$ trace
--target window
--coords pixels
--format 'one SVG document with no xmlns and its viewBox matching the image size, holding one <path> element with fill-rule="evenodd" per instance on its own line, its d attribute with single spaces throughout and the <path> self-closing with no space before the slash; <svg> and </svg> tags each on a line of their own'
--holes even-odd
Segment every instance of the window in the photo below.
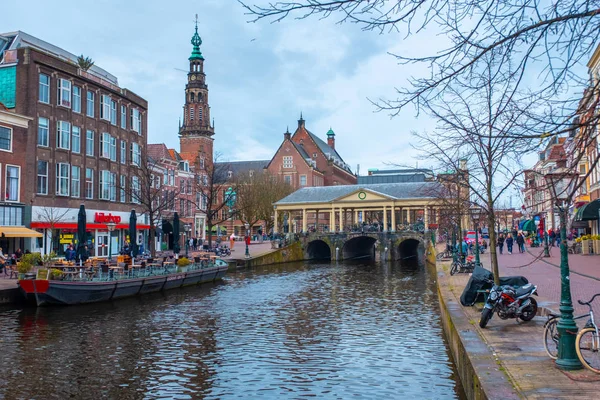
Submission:
<svg viewBox="0 0 600 400">
<path fill-rule="evenodd" d="M 71 175 L 71 196 L 74 197 L 80 197 L 80 184 L 81 180 L 80 171 L 80 167 L 78 166 L 72 166 Z"/>
<path fill-rule="evenodd" d="M 69 191 L 70 165 L 65 163 L 56 163 L 56 195 L 65 196 L 69 196 Z"/>
<path fill-rule="evenodd" d="M 36 193 L 42 195 L 48 195 L 48 162 L 39 160 L 37 163 L 37 189 Z"/>
<path fill-rule="evenodd" d="M 203 117 L 203 115 L 202 108 L 199 108 L 198 111 L 198 120 L 201 121 L 202 121 Z"/>
<path fill-rule="evenodd" d="M 186 215 L 185 212 L 185 199 L 180 199 L 179 210 L 180 214 L 182 215 Z"/>
<path fill-rule="evenodd" d="M 291 156 L 283 156 L 283 168 L 293 168 L 293 157 Z"/>
<path fill-rule="evenodd" d="M 120 202 L 124 203 L 126 200 L 126 194 L 125 190 L 126 182 L 126 176 L 124 175 L 120 175 L 120 194 L 119 198 Z"/>
<path fill-rule="evenodd" d="M 116 162 L 117 160 L 117 140 L 116 138 L 111 136 L 110 139 L 110 157 L 111 161 Z"/>
<path fill-rule="evenodd" d="M 121 140 L 120 155 L 120 163 L 125 164 L 126 162 L 126 157 L 127 145 L 126 141 Z"/>
<path fill-rule="evenodd" d="M 58 105 L 66 107 L 71 108 L 71 81 L 64 79 L 58 79 Z"/>
<path fill-rule="evenodd" d="M 72 108 L 73 112 L 81 113 L 81 87 L 75 86 L 73 86 L 73 95 Z"/>
<path fill-rule="evenodd" d="M 100 118 L 109 121 L 111 120 L 111 100 L 110 96 L 102 94 L 101 97 Z"/>
<path fill-rule="evenodd" d="M 40 74 L 39 77 L 39 96 L 38 100 L 41 102 L 45 103 L 49 103 L 50 101 L 50 96 L 49 98 L 50 90 L 50 78 L 49 76 L 44 74 Z"/>
<path fill-rule="evenodd" d="M 72 130 L 72 138 L 71 149 L 73 153 L 80 153 L 80 135 L 81 137 L 80 128 L 73 125 Z"/>
<path fill-rule="evenodd" d="M 99 197 L 101 200 L 105 200 L 116 201 L 116 174 L 111 172 L 107 170 L 102 170 L 100 174 L 100 188 Z"/>
<path fill-rule="evenodd" d="M 20 167 L 16 166 L 6 165 L 6 201 L 12 201 L 19 202 L 19 187 Z"/>
<path fill-rule="evenodd" d="M 12 151 L 12 129 L 6 127 L 0 126 L 0 150 L 2 150 L 10 152 Z"/>
<path fill-rule="evenodd" d="M 180 192 L 183 194 L 185 194 L 185 190 L 186 186 L 185 185 L 185 181 L 184 179 L 180 179 Z"/>
<path fill-rule="evenodd" d="M 300 186 L 306 186 L 307 184 L 307 176 L 305 175 L 300 175 Z"/>
<path fill-rule="evenodd" d="M 193 121 L 194 119 L 194 108 L 192 108 L 194 107 L 190 108 L 190 120 Z"/>
<path fill-rule="evenodd" d="M 86 199 L 93 199 L 93 194 L 94 174 L 94 170 L 90 168 L 86 168 L 85 189 L 85 195 Z"/>
<path fill-rule="evenodd" d="M 48 147 L 49 145 L 49 120 L 46 118 L 40 117 L 38 120 L 38 146 L 43 146 Z"/>
<path fill-rule="evenodd" d="M 132 164 L 139 166 L 141 165 L 141 156 L 140 147 L 138 143 L 131 143 L 131 152 L 130 156 Z M 170 182 L 170 185 L 173 185 L 173 182 Z M 174 175 L 174 169 L 172 172 L 173 172 Z"/>
<path fill-rule="evenodd" d="M 121 117 L 120 125 L 121 123 L 121 128 L 126 129 L 127 127 L 127 109 L 126 105 L 121 105 Z"/>
<path fill-rule="evenodd" d="M 317 157 L 317 153 L 316 152 L 312 154 L 312 156 L 315 160 Z"/>
<path fill-rule="evenodd" d="M 70 150 L 71 127 L 70 123 L 65 121 L 57 121 L 57 129 L 56 144 L 57 148 L 65 149 Z"/>
<path fill-rule="evenodd" d="M 131 189 L 132 193 L 132 197 L 131 202 L 134 203 L 138 204 L 141 202 L 140 199 L 141 194 L 139 178 L 136 176 L 132 176 L 131 179 L 132 180 L 131 185 L 132 185 Z"/>
<path fill-rule="evenodd" d="M 287 184 L 291 184 L 291 176 L 289 175 L 285 175 L 284 178 L 284 182 Z"/>
<path fill-rule="evenodd" d="M 87 129 L 86 136 L 86 155 L 90 156 L 94 156 L 94 131 L 88 130 Z"/>
<path fill-rule="evenodd" d="M 234 177 L 233 176 L 233 172 L 232 171 L 228 171 L 227 173 L 227 177 L 230 178 Z"/>
<path fill-rule="evenodd" d="M 93 118 L 95 115 L 94 111 L 95 105 L 95 93 L 91 91 L 87 91 L 87 92 L 86 115 Z"/>
<path fill-rule="evenodd" d="M 254 170 L 250 170 L 249 173 L 249 177 L 253 177 L 254 173 Z"/>
<path fill-rule="evenodd" d="M 111 137 L 109 133 L 105 132 L 103 132 L 101 136 L 101 157 L 106 158 L 110 158 L 110 145 Z"/>
<path fill-rule="evenodd" d="M 187 183 L 187 192 L 188 194 L 192 194 L 191 180 L 188 180 Z"/>
<path fill-rule="evenodd" d="M 117 125 L 117 105 L 116 101 L 112 100 L 111 101 L 111 113 L 110 118 L 111 124 L 116 125 Z"/>
<path fill-rule="evenodd" d="M 139 133 L 141 133 L 141 124 L 142 124 L 140 112 L 138 109 L 132 107 L 131 112 L 131 119 L 130 126 L 131 124 L 131 129 Z"/>
</svg>

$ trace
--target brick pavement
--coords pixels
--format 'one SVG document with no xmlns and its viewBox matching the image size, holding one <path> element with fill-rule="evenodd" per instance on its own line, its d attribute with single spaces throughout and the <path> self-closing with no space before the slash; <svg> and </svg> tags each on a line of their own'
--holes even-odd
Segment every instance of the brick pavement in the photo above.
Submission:
<svg viewBox="0 0 600 400">
<path fill-rule="evenodd" d="M 557 312 L 559 307 L 561 291 L 560 266 L 560 250 L 555 247 L 550 249 L 551 258 L 543 258 L 543 248 L 532 248 L 526 247 L 527 253 L 517 253 L 510 254 L 506 252 L 498 255 L 499 266 L 501 276 L 509 276 L 520 275 L 524 276 L 532 283 L 538 286 L 540 304 Z M 577 304 L 578 299 L 588 300 L 595 294 L 600 292 L 600 255 L 575 255 L 569 254 L 569 260 L 571 287 L 571 293 L 576 314 L 587 312 L 587 307 Z M 486 270 L 491 266 L 489 253 L 484 253 L 481 258 Z M 594 305 L 600 311 L 600 301 L 595 301 Z"/>
</svg>

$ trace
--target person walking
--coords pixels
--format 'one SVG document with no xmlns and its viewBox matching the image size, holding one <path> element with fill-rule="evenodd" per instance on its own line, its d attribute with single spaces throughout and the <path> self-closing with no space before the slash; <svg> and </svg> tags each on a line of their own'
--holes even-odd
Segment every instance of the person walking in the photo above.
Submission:
<svg viewBox="0 0 600 400">
<path fill-rule="evenodd" d="M 233 251 L 235 242 L 235 235 L 233 232 L 230 236 L 229 240 L 230 242 L 230 250 Z"/>
<path fill-rule="evenodd" d="M 548 232 L 548 236 L 550 244 L 550 247 L 554 247 L 554 245 L 556 237 L 555 231 L 552 229 L 551 228 Z"/>
<path fill-rule="evenodd" d="M 520 253 L 524 253 L 525 252 L 525 248 L 524 246 L 525 240 L 522 233 L 518 233 L 516 239 L 517 245 Z"/>
<path fill-rule="evenodd" d="M 497 240 L 497 244 L 499 249 L 499 253 L 502 254 L 503 254 L 503 250 L 505 239 L 503 234 L 500 234 Z"/>
<path fill-rule="evenodd" d="M 509 233 L 506 239 L 506 243 L 508 254 L 512 254 L 512 251 L 514 240 L 512 236 L 513 235 Z"/>
</svg>

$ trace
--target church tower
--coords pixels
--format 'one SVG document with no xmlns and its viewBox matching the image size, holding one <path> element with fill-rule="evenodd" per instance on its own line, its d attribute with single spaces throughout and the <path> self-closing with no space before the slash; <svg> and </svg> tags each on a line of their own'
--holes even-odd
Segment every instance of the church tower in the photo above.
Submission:
<svg viewBox="0 0 600 400">
<path fill-rule="evenodd" d="M 180 153 L 194 153 L 194 158 L 198 156 L 211 163 L 213 155 L 213 150 L 214 120 L 211 126 L 210 115 L 210 109 L 208 101 L 208 87 L 205 80 L 204 65 L 204 58 L 200 50 L 200 46 L 202 41 L 198 33 L 197 22 L 197 15 L 196 20 L 195 33 L 192 38 L 191 42 L 193 49 L 189 61 L 188 81 L 185 88 L 185 103 L 183 109 L 183 124 L 179 126 L 180 146 Z"/>
</svg>

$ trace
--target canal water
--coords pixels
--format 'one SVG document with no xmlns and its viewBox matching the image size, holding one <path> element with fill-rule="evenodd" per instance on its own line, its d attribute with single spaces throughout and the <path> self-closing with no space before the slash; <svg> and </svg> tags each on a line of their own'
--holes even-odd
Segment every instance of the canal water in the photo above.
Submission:
<svg viewBox="0 0 600 400">
<path fill-rule="evenodd" d="M 463 399 L 464 395 L 443 337 L 436 289 L 425 266 L 369 263 L 291 263 L 228 274 L 223 282 L 104 304 L 59 308 L 0 309 L 0 399 L 37 398 L 41 399 L 92 398 L 136 399 L 140 398 L 291 399 L 310 397 L 321 399 Z"/>
</svg>

